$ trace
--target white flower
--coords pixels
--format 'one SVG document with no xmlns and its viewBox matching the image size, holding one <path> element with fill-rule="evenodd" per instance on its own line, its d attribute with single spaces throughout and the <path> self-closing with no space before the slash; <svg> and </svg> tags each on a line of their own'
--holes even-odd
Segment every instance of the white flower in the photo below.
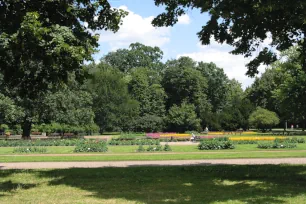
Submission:
<svg viewBox="0 0 306 204">
<path fill-rule="evenodd" d="M 87 149 L 90 150 L 90 148 Z"/>
<path fill-rule="evenodd" d="M 283 145 L 280 146 L 283 147 Z"/>
<path fill-rule="evenodd" d="M 29 149 L 26 150 L 29 151 Z"/>
</svg>

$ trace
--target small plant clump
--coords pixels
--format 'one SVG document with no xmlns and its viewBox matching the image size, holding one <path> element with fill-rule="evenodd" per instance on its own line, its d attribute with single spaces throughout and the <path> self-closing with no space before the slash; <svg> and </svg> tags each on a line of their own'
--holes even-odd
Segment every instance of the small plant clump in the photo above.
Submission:
<svg viewBox="0 0 306 204">
<path fill-rule="evenodd" d="M 105 141 L 101 140 L 87 140 L 83 142 L 76 145 L 74 152 L 107 152 L 108 150 L 107 143 Z"/>
<path fill-rule="evenodd" d="M 280 149 L 291 148 L 295 148 L 298 146 L 294 143 L 286 142 L 287 141 L 283 142 L 273 141 L 275 142 L 266 142 L 258 143 L 258 146 L 257 147 L 261 149 Z"/>
<path fill-rule="evenodd" d="M 198 149 L 203 150 L 212 150 L 229 149 L 234 149 L 235 147 L 232 141 L 220 140 L 212 139 L 208 139 L 206 140 L 202 140 L 200 144 L 198 145 Z"/>
<path fill-rule="evenodd" d="M 158 145 L 160 144 L 160 140 L 148 139 L 140 139 L 126 140 L 122 140 L 119 138 L 115 139 L 112 139 L 109 143 L 109 145 L 115 146 L 124 145 L 128 146 L 129 145 Z"/>
<path fill-rule="evenodd" d="M 47 152 L 47 148 L 45 147 L 16 147 L 15 149 L 14 147 L 13 153 L 45 153 Z"/>
<path fill-rule="evenodd" d="M 172 151 L 169 145 L 167 144 L 163 147 L 162 145 L 158 145 L 154 146 L 150 145 L 149 147 L 145 149 L 143 146 L 144 145 L 139 145 L 138 150 L 137 148 L 137 152 L 145 152 L 145 151 L 149 152 L 153 152 L 168 151 Z"/>
<path fill-rule="evenodd" d="M 171 145 L 165 144 L 164 149 L 162 150 L 167 151 L 172 151 L 171 147 L 169 146 Z"/>
</svg>

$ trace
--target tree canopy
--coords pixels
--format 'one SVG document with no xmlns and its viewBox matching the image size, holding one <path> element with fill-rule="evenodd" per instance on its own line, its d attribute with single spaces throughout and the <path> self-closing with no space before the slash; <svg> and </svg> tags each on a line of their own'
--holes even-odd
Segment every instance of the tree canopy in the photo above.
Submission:
<svg viewBox="0 0 306 204">
<path fill-rule="evenodd" d="M 220 43 L 226 43 L 234 47 L 232 54 L 242 54 L 246 57 L 251 57 L 256 50 L 259 54 L 247 65 L 248 69 L 247 74 L 253 76 L 258 73 L 258 67 L 261 63 L 270 64 L 277 60 L 277 53 L 270 47 L 274 47 L 276 50 L 283 51 L 297 44 L 300 46 L 300 54 L 299 59 L 304 71 L 306 71 L 306 24 L 305 26 L 306 14 L 305 12 L 306 4 L 305 0 L 297 0 L 293 1 L 287 0 L 271 0 L 267 1 L 257 0 L 226 0 L 222 1 L 218 0 L 155 0 L 156 6 L 164 6 L 166 11 L 156 17 L 153 21 L 153 26 L 172 26 L 178 22 L 178 17 L 186 13 L 189 8 L 194 9 L 199 9 L 201 13 L 208 13 L 210 17 L 209 21 L 202 28 L 198 33 L 201 42 L 205 45 L 210 44 L 211 40 L 213 39 Z M 269 38 L 271 35 L 271 42 L 269 46 L 264 45 L 263 49 L 260 49 L 264 40 Z"/>
<path fill-rule="evenodd" d="M 33 1 L 5 0 L 0 2 L 0 71 L 3 76 L 3 81 L 2 85 L 8 90 L 4 94 L 16 99 L 16 104 L 24 109 L 25 113 L 23 121 L 23 137 L 29 137 L 32 123 L 41 100 L 47 91 L 56 91 L 64 84 L 68 82 L 69 73 L 74 73 L 78 81 L 83 75 L 83 64 L 85 60 L 91 60 L 96 47 L 98 46 L 98 37 L 88 30 L 88 28 L 92 30 L 102 29 L 114 31 L 118 30 L 122 18 L 127 14 L 124 11 L 112 8 L 108 2 L 96 0 L 91 1 L 83 0 L 73 0 L 63 1 L 57 0 L 47 1 L 43 0 Z"/>
</svg>

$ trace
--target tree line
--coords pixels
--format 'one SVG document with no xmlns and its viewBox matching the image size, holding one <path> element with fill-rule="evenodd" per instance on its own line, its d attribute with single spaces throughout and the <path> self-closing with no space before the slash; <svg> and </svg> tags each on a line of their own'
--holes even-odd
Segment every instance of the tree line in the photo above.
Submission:
<svg viewBox="0 0 306 204">
<path fill-rule="evenodd" d="M 255 127 L 266 129 L 279 123 L 278 115 L 282 122 L 286 120 L 299 124 L 301 128 L 305 122 L 303 110 L 303 100 L 304 94 L 302 90 L 304 77 L 303 72 L 298 72 L 301 67 L 297 61 L 298 52 L 295 47 L 282 54 L 286 60 L 277 61 L 260 77 L 256 79 L 254 83 L 244 91 L 238 81 L 234 79 L 229 79 L 222 68 L 218 67 L 213 63 L 197 62 L 188 57 L 182 57 L 162 62 L 163 54 L 161 48 L 148 46 L 138 43 L 132 43 L 128 49 L 122 49 L 106 54 L 99 63 L 91 63 L 83 67 L 87 77 L 81 83 L 76 80 L 75 74 L 69 74 L 68 84 L 63 84 L 58 91 L 45 93 L 42 98 L 37 98 L 36 109 L 33 119 L 33 124 L 49 124 L 53 123 L 84 127 L 99 127 L 100 132 L 111 131 L 123 131 L 146 132 L 169 131 L 179 132 L 192 131 L 201 131 L 207 127 L 211 130 L 223 130 L 230 131 Z M 0 99 L 0 106 L 1 112 L 0 123 L 14 125 L 21 123 L 25 113 L 25 107 L 19 104 L 13 99 L 1 92 Z M 261 117 L 259 122 L 254 115 L 250 117 L 256 110 Z M 261 109 L 266 109 L 276 113 L 271 114 Z"/>
<path fill-rule="evenodd" d="M 132 44 L 129 49 L 123 49 L 107 54 L 99 64 L 92 64 L 85 66 L 84 62 L 93 60 L 92 55 L 97 52 L 99 36 L 94 31 L 99 30 L 118 31 L 123 19 L 128 13 L 120 9 L 112 8 L 108 1 L 92 0 L 52 0 L 48 1 L 42 0 L 33 1 L 27 0 L 1 0 L 0 5 L 0 123 L 12 126 L 21 125 L 23 138 L 29 138 L 33 124 L 50 123 L 72 126 L 92 126 L 96 123 L 102 131 L 112 130 L 131 131 L 183 131 L 192 129 L 199 130 L 206 126 L 216 130 L 232 130 L 238 128 L 247 128 L 251 125 L 263 128 L 279 123 L 276 114 L 280 117 L 281 124 L 286 120 L 305 127 L 305 88 L 306 52 L 305 1 L 272 0 L 268 1 L 221 1 L 155 0 L 155 4 L 164 6 L 165 11 L 152 20 L 153 26 L 173 26 L 189 8 L 196 8 L 202 13 L 207 13 L 210 19 L 198 34 L 201 44 L 210 44 L 212 37 L 218 42 L 228 44 L 234 47 L 232 54 L 242 54 L 246 57 L 252 56 L 256 50 L 260 52 L 247 66 L 247 74 L 253 76 L 257 73 L 259 64 L 273 65 L 244 92 L 237 80 L 231 80 L 213 63 L 195 62 L 185 57 L 164 63 L 161 61 L 163 53 L 159 48 L 145 46 L 138 43 Z M 271 41 L 270 45 L 258 50 L 259 45 L 270 35 Z M 275 50 L 281 51 L 284 57 L 280 60 Z M 264 125 L 259 121 L 266 121 Z"/>
</svg>

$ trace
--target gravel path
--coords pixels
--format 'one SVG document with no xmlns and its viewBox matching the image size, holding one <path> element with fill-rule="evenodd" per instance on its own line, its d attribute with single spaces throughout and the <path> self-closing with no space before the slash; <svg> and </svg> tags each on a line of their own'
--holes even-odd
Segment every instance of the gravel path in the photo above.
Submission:
<svg viewBox="0 0 306 204">
<path fill-rule="evenodd" d="M 223 159 L 201 160 L 182 160 L 160 161 L 124 161 L 102 162 L 35 162 L 13 163 L 0 163 L 0 169 L 56 169 L 79 168 L 92 168 L 115 167 L 122 167 L 145 166 L 186 166 L 195 165 L 199 166 L 212 165 L 257 165 L 270 164 L 274 165 L 285 164 L 306 164 L 306 158 L 280 158 L 276 159 Z"/>
</svg>

